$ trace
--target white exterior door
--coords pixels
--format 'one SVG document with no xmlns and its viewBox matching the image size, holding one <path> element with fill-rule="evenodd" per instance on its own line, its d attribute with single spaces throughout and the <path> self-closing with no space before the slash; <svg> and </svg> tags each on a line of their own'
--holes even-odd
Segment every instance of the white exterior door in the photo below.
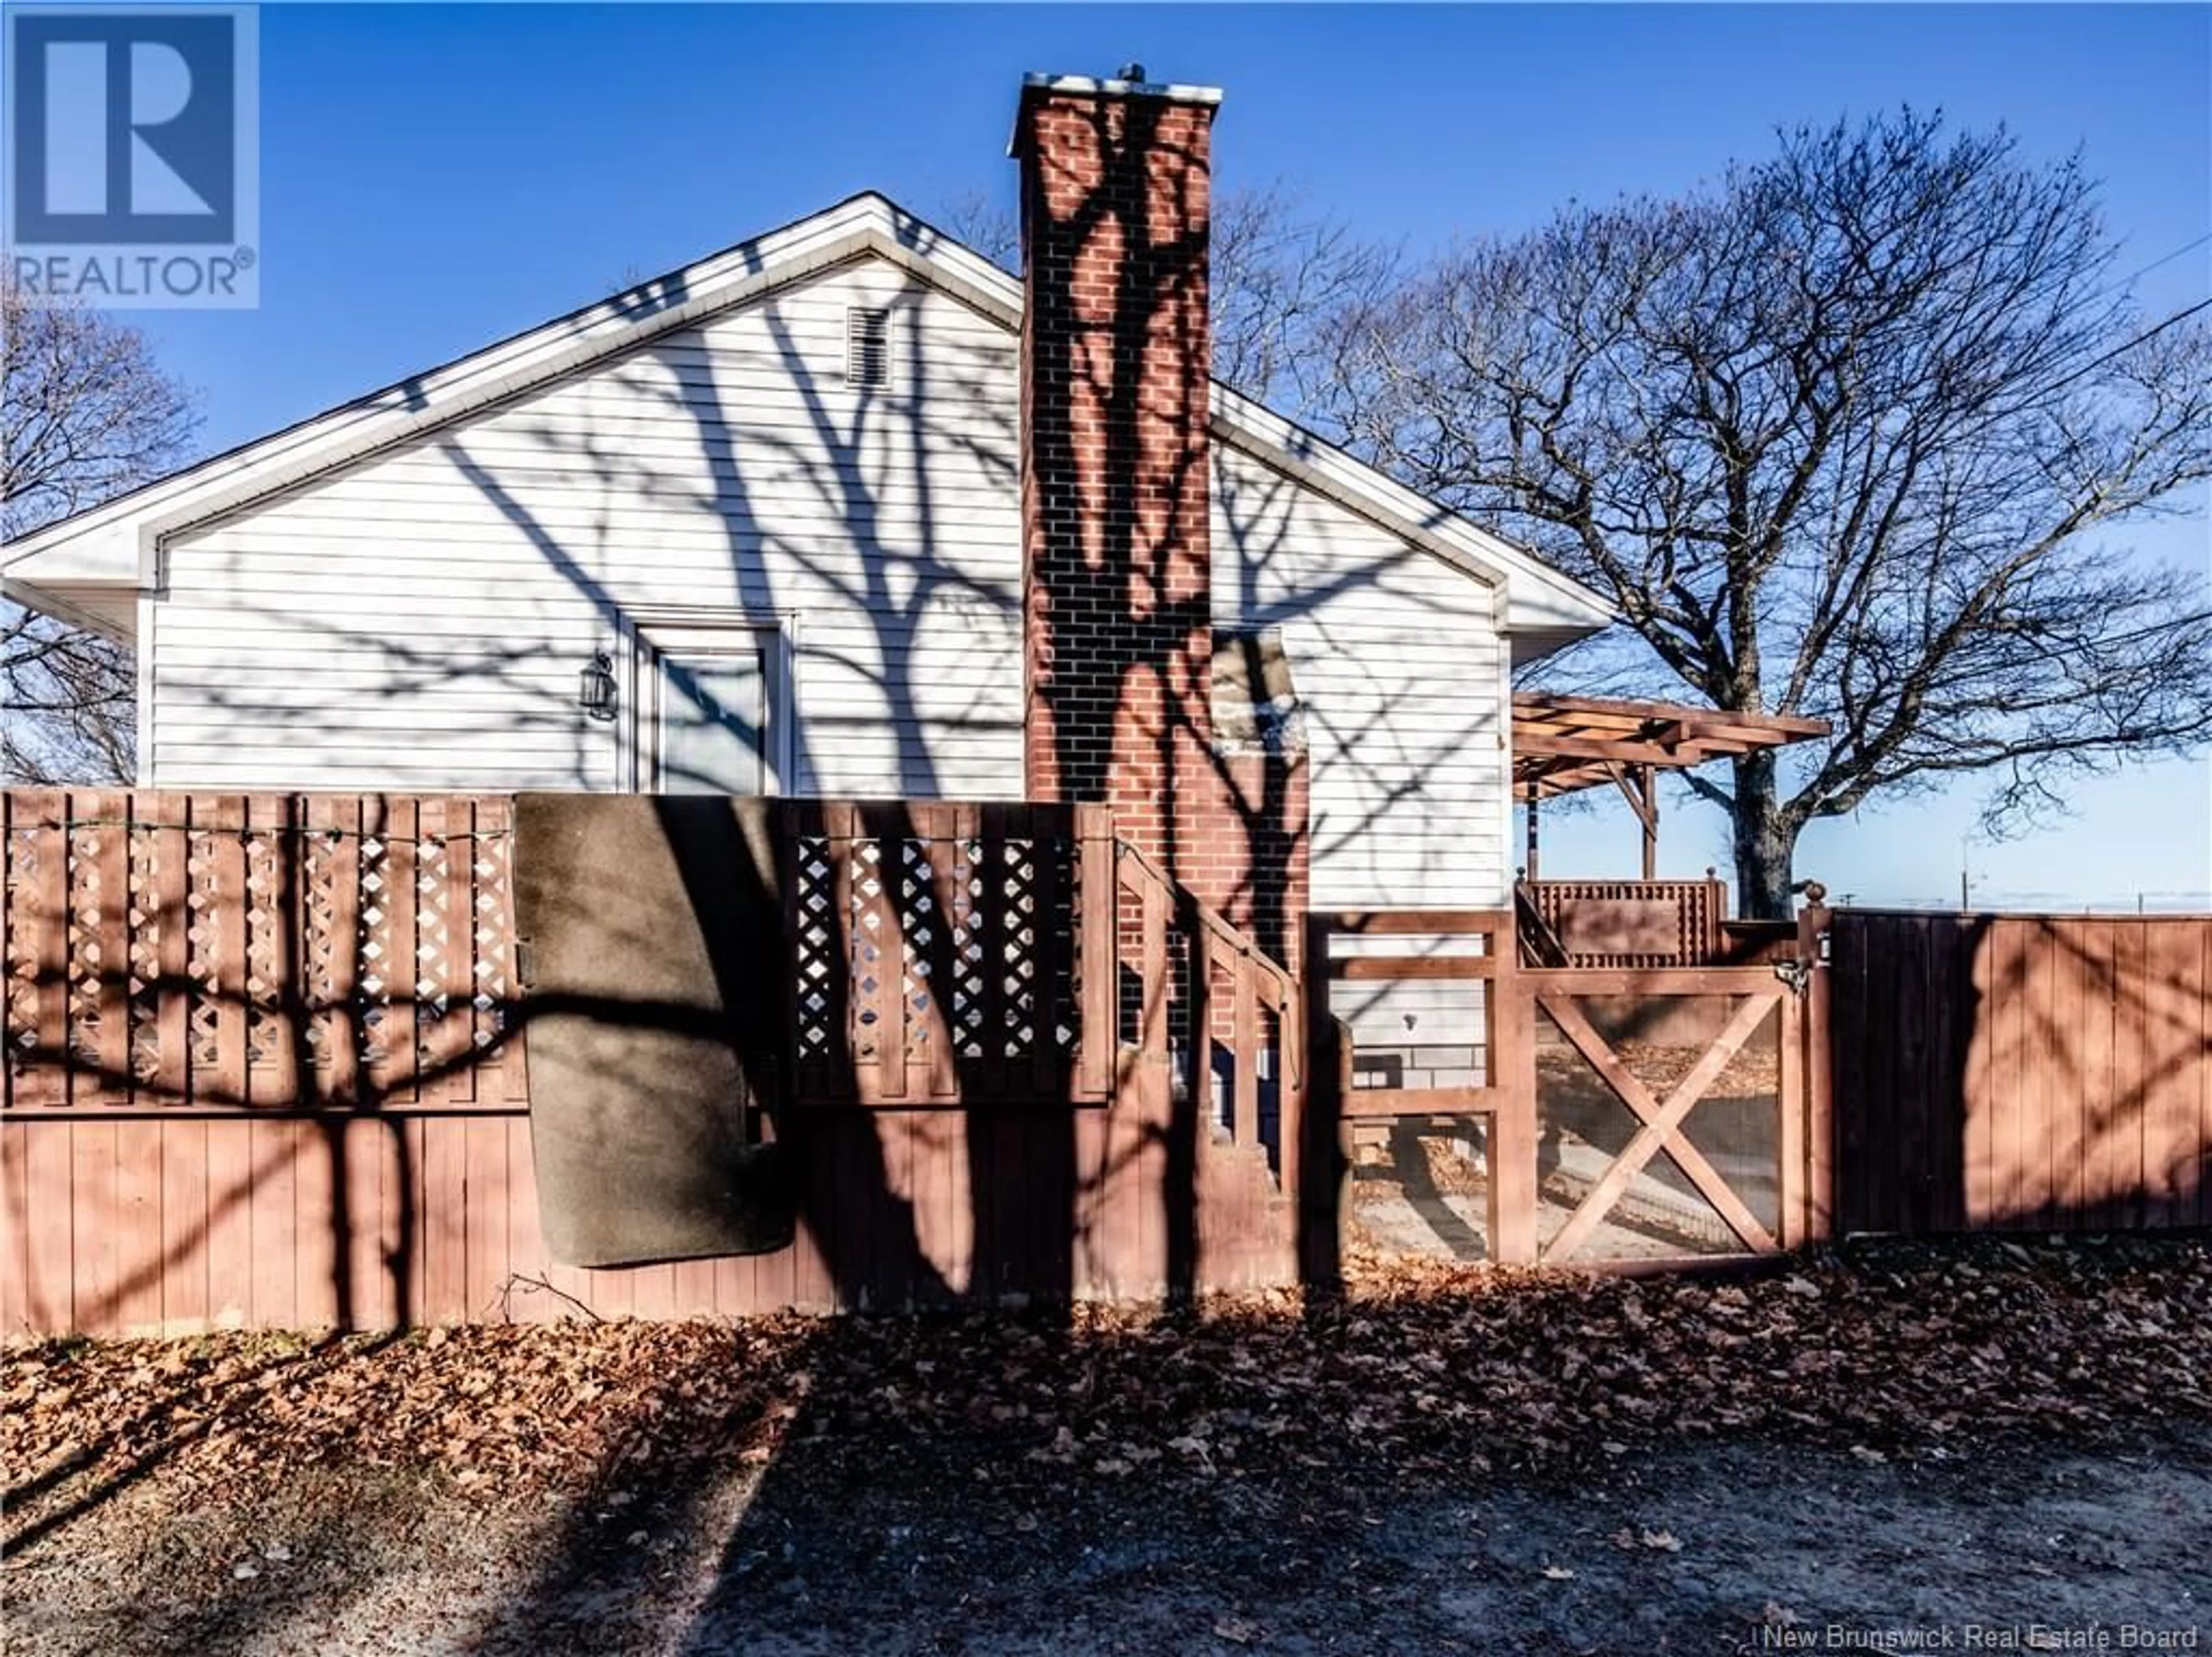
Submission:
<svg viewBox="0 0 2212 1657">
<path fill-rule="evenodd" d="M 746 629 L 688 629 L 654 632 L 643 655 L 647 695 L 640 746 L 646 788 L 656 793 L 757 795 L 776 792 L 771 733 L 771 635 Z"/>
</svg>

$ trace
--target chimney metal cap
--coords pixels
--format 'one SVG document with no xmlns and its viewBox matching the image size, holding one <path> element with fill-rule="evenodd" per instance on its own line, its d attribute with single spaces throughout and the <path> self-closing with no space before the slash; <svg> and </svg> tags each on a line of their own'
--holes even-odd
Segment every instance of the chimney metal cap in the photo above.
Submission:
<svg viewBox="0 0 2212 1657">
<path fill-rule="evenodd" d="M 1140 98 L 1210 107 L 1218 106 L 1224 94 L 1220 88 L 1148 82 L 1133 78 L 1101 78 L 1031 71 L 1024 75 L 1019 107 L 1025 109 L 1033 97 L 1057 93 L 1121 99 Z M 1009 142 L 1008 155 L 1020 155 L 1021 126 L 1018 113 L 1015 130 Z M 1125 71 L 1142 72 L 1142 65 L 1133 63 L 1124 66 Z"/>
<path fill-rule="evenodd" d="M 1112 79 L 1031 72 L 1023 76 L 1024 96 L 1037 92 L 1063 92 L 1111 97 L 1143 97 L 1182 103 L 1218 105 L 1224 96 L 1220 88 L 1149 82 L 1142 79 L 1143 65 L 1133 63 L 1123 66 L 1122 74 Z"/>
</svg>

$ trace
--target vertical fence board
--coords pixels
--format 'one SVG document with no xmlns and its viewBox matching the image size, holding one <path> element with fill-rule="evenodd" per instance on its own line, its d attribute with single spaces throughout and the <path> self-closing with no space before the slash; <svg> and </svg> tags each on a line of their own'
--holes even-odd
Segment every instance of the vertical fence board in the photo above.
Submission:
<svg viewBox="0 0 2212 1657">
<path fill-rule="evenodd" d="M 173 1332 L 187 1333 L 211 1325 L 207 1240 L 209 1220 L 209 1122 L 176 1116 L 161 1122 L 161 1214 L 159 1242 L 161 1261 L 161 1321 Z"/>
<path fill-rule="evenodd" d="M 526 1117 L 507 1118 L 510 1177 L 514 1183 L 510 1210 L 510 1246 L 516 1270 L 538 1278 L 544 1287 L 530 1290 L 536 1321 L 556 1321 L 580 1314 L 578 1306 L 591 1307 L 589 1274 L 581 1269 L 554 1263 L 544 1243 L 538 1209 L 534 1163 Z"/>
<path fill-rule="evenodd" d="M 133 1119 L 113 1123 L 116 1173 L 114 1318 L 116 1326 L 125 1332 L 146 1335 L 160 1333 L 163 1322 L 162 1259 L 149 1246 L 162 1234 L 163 1194 L 161 1158 L 162 1124 L 157 1120 Z"/>
<path fill-rule="evenodd" d="M 252 1213 L 255 1179 L 250 1142 L 250 1124 L 234 1120 L 209 1124 L 207 1154 L 209 1198 L 204 1225 L 210 1319 L 219 1327 L 245 1327 L 252 1325 Z"/>
<path fill-rule="evenodd" d="M 298 1124 L 290 1118 L 255 1119 L 246 1130 L 253 1176 L 250 1205 L 251 1277 L 249 1318 L 256 1327 L 286 1327 L 297 1325 L 297 1239 L 295 1196 L 297 1182 Z"/>
<path fill-rule="evenodd" d="M 2180 1039 L 2185 1019 L 2192 1026 L 2197 1017 L 2192 999 L 2197 952 L 2188 935 L 2154 924 L 2140 928 L 2140 949 L 2131 953 L 2118 989 L 2125 1009 L 2124 1044 L 2137 1048 L 2129 1081 L 2136 1092 L 2141 1132 L 2142 1199 L 2138 1223 L 2151 1229 L 2189 1223 L 2185 1209 L 2193 1209 L 2193 1193 L 2187 1185 L 2188 1152 L 2195 1137 L 2195 1099 L 2185 1085 L 2192 1072 L 2187 1045 Z"/>
<path fill-rule="evenodd" d="M 155 955 L 160 990 L 155 1014 L 155 1089 L 163 1105 L 182 1105 L 189 1100 L 191 1089 L 190 1026 L 191 929 L 193 920 L 190 906 L 192 796 L 166 792 L 152 795 L 150 816 L 159 827 L 155 850 L 155 884 L 151 899 L 158 932 Z M 205 1165 L 204 1153 L 201 1161 L 204 1182 Z"/>
<path fill-rule="evenodd" d="M 40 791 L 22 802 L 34 832 L 31 841 L 36 862 L 28 884 L 31 895 L 28 915 L 17 917 L 33 926 L 34 975 L 30 991 L 34 1008 L 30 1026 L 36 1032 L 35 1051 L 48 1061 L 40 1070 L 46 1083 L 33 1095 L 40 1103 L 59 1106 L 70 1101 L 70 1076 L 60 1063 L 69 1049 L 68 1001 L 70 886 L 68 866 L 68 796 L 57 791 Z"/>
<path fill-rule="evenodd" d="M 362 975 L 362 921 L 363 909 L 361 801 L 351 798 L 318 798 L 310 803 L 315 825 L 327 837 L 325 868 L 329 875 L 322 895 L 328 953 L 324 978 L 316 990 L 325 1002 L 320 1013 L 321 1054 L 325 1068 L 320 1085 L 326 1098 L 343 1107 L 357 1104 L 366 1097 L 358 995 Z"/>
<path fill-rule="evenodd" d="M 422 1318 L 434 1325 L 462 1322 L 468 1312 L 466 1268 L 468 1217 L 466 1152 L 459 1120 L 446 1115 L 422 1118 L 422 1195 L 419 1221 L 423 1273 Z"/>
<path fill-rule="evenodd" d="M 355 1326 L 359 1316 L 351 1275 L 354 1215 L 344 1179 L 344 1120 L 334 1113 L 298 1118 L 288 1123 L 293 1178 L 294 1272 L 295 1318 L 297 1327 Z"/>
<path fill-rule="evenodd" d="M 630 1295 L 629 1312 L 638 1318 L 663 1320 L 677 1314 L 672 1267 L 663 1264 L 624 1269 L 618 1275 L 626 1279 Z"/>
<path fill-rule="evenodd" d="M 41 1323 L 30 1301 L 29 1231 L 37 1215 L 29 1194 L 28 1136 L 32 1130 L 27 1124 L 0 1116 L 0 1339 L 39 1328 Z"/>
<path fill-rule="evenodd" d="M 67 1118 L 32 1115 L 10 1124 L 24 1136 L 22 1157 L 27 1193 L 39 1204 L 24 1235 L 27 1309 L 38 1331 L 58 1334 L 76 1331 L 74 1281 L 73 1218 L 76 1200 L 70 1140 L 73 1124 Z M 67 1193 L 67 1202 L 40 1200 L 42 1193 Z"/>
<path fill-rule="evenodd" d="M 2144 964 L 2148 944 L 2147 927 L 2142 923 L 2121 923 L 2112 929 L 2113 949 L 2106 980 L 2111 1000 L 2111 1049 L 2106 1090 L 2107 1114 L 2103 1133 L 2105 1192 L 2101 1222 L 2111 1228 L 2140 1229 L 2149 1191 L 2144 1108 L 2148 1063 L 2154 1041 L 2147 1018 Z"/>
<path fill-rule="evenodd" d="M 473 1115 L 451 1118 L 462 1137 L 465 1220 L 465 1260 L 463 1270 L 464 1316 L 471 1319 L 497 1319 L 499 1300 L 514 1271 L 510 1218 L 512 1181 L 506 1124 L 496 1118 Z"/>
<path fill-rule="evenodd" d="M 208 817 L 210 832 L 203 850 L 210 869 L 210 899 L 199 922 L 213 939 L 214 973 L 212 984 L 214 1047 L 209 1078 L 213 1101 L 243 1106 L 252 1103 L 247 1057 L 246 954 L 251 903 L 246 889 L 246 801 L 226 795 L 213 801 Z"/>
<path fill-rule="evenodd" d="M 385 1203 L 386 1164 L 390 1159 L 386 1124 L 376 1118 L 348 1114 L 325 1127 L 333 1158 L 332 1185 L 345 1215 L 343 1261 L 333 1258 L 333 1268 L 343 1272 L 342 1310 L 349 1312 L 355 1326 L 371 1330 L 389 1327 L 397 1321 L 396 1299 L 386 1265 Z"/>
<path fill-rule="evenodd" d="M 2012 1048 L 2016 1037 L 2007 1019 L 2018 1002 L 2004 990 L 2009 967 L 2002 929 L 1981 919 L 1966 935 L 1963 946 L 1972 953 L 1971 981 L 1973 1002 L 1970 1015 L 1976 1057 L 1965 1076 L 1966 1106 L 1984 1161 L 1978 1187 L 1970 1187 L 1968 1223 L 1978 1229 L 2001 1227 L 2010 1210 L 2009 1186 L 2013 1177 L 2012 1148 L 2008 1142 L 2010 1113 L 1997 1106 L 2011 1085 Z"/>
<path fill-rule="evenodd" d="M 479 797 L 474 808 L 477 834 L 471 862 L 474 915 L 471 969 L 476 998 L 477 1098 L 490 1104 L 518 1104 L 526 1102 L 521 1037 L 513 1026 L 520 999 L 509 905 L 512 868 L 512 813 L 505 797 Z"/>
<path fill-rule="evenodd" d="M 477 951 L 472 865 L 477 855 L 477 814 L 473 800 L 453 796 L 445 801 L 447 839 L 446 845 L 445 944 L 441 958 L 443 993 L 447 1007 L 437 1033 L 443 1097 L 454 1106 L 475 1104 L 479 1097 L 473 1063 L 477 1023 L 475 1007 Z"/>
<path fill-rule="evenodd" d="M 420 1087 L 423 1009 L 420 988 L 424 978 L 422 935 L 417 911 L 422 801 L 389 795 L 383 801 L 389 829 L 386 854 L 386 887 L 390 905 L 391 993 L 392 997 L 387 1039 L 386 1102 L 417 1108 L 424 1102 Z"/>
<path fill-rule="evenodd" d="M 1117 883 L 1110 819 L 1098 807 L 1083 807 L 1077 813 L 1080 880 L 1085 911 L 1081 917 L 1079 984 L 1081 1001 L 1077 1075 L 1084 1098 L 1103 1099 L 1111 1086 L 1115 1044 L 1115 915 Z"/>
<path fill-rule="evenodd" d="M 93 938 L 96 958 L 88 963 L 95 977 L 94 996 L 98 1019 L 97 1069 L 92 1077 L 91 1102 L 112 1106 L 127 1105 L 131 1098 L 128 983 L 131 960 L 130 796 L 124 792 L 102 791 L 87 796 L 83 811 L 94 825 L 87 832 L 93 845 L 88 868 L 79 873 L 90 877 L 90 889 L 81 921 Z"/>
<path fill-rule="evenodd" d="M 296 999 L 300 985 L 301 934 L 299 857 L 302 848 L 292 796 L 254 795 L 248 799 L 250 930 L 247 981 L 252 1098 L 257 1103 L 292 1109 L 309 1101 L 301 1087 L 299 1027 Z"/>
<path fill-rule="evenodd" d="M 2000 919 L 1992 923 L 1989 935 L 2002 966 L 1996 1008 L 1997 1027 L 2007 1059 L 1988 1106 L 2001 1121 L 1996 1135 L 2002 1147 L 2006 1172 L 2002 1211 L 1994 1222 L 2014 1229 L 2022 1226 L 2040 1201 L 2043 1145 L 2035 1130 L 2032 1089 L 2039 1032 L 2035 1025 L 2032 985 L 2035 967 L 2036 929 L 2026 921 Z"/>
<path fill-rule="evenodd" d="M 2046 1057 L 2057 1038 L 2061 1014 L 2058 956 L 2048 923 L 2036 919 L 2024 925 L 2022 945 L 2027 990 L 2023 1010 L 2023 1037 L 2033 1059 L 2027 1067 L 2023 1093 L 2027 1109 L 2028 1140 L 2022 1160 L 2023 1189 L 2020 1220 L 2027 1226 L 2063 1223 L 2064 1159 L 2071 1147 L 2057 1143 L 2058 1106 L 2064 1098 L 2055 1066 Z"/>
<path fill-rule="evenodd" d="M 91 1335 L 109 1336 L 118 1334 L 116 1299 L 119 1260 L 116 1167 L 116 1124 L 98 1118 L 78 1117 L 66 1127 L 70 1149 L 69 1187 L 72 1193 L 71 1280 L 75 1326 Z"/>
<path fill-rule="evenodd" d="M 1064 1019 L 1062 999 L 1065 956 L 1057 946 L 1060 939 L 1056 928 L 1066 874 L 1066 861 L 1073 842 L 1063 838 L 1062 824 L 1055 814 L 1038 811 L 1030 823 L 1032 883 L 1026 919 L 1031 940 L 1025 952 L 1033 971 L 1033 1014 L 1030 1084 L 1039 1100 L 1054 1099 L 1066 1074 L 1058 1030 Z"/>
</svg>

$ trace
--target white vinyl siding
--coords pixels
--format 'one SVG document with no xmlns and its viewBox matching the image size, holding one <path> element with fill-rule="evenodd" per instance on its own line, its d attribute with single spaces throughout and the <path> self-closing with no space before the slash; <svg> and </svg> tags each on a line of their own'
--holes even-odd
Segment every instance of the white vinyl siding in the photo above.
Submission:
<svg viewBox="0 0 2212 1657">
<path fill-rule="evenodd" d="M 1506 756 L 1501 726 L 1505 694 L 1496 591 L 1227 442 L 1212 444 L 1212 604 L 1218 625 L 1279 626 L 1304 718 L 1310 758 L 1312 905 L 1317 909 L 1500 908 L 1510 901 Z"/>
<path fill-rule="evenodd" d="M 222 789 L 605 789 L 617 786 L 629 708 L 613 725 L 587 721 L 575 707 L 578 673 L 596 648 L 628 661 L 628 629 L 638 621 L 761 620 L 783 631 L 794 721 L 792 789 L 799 793 L 1016 797 L 1021 788 L 1017 341 L 997 324 L 879 262 L 864 260 L 823 274 L 171 541 L 154 626 L 146 780 L 156 787 Z M 845 383 L 848 311 L 877 306 L 894 314 L 889 387 L 849 390 Z"/>
<path fill-rule="evenodd" d="M 776 758 L 793 793 L 1013 799 L 1022 784 L 1018 340 L 1001 323 L 872 258 L 833 269 L 170 540 L 161 558 L 164 587 L 143 608 L 146 782 L 163 788 L 510 790 L 616 788 L 627 782 L 634 629 L 752 620 L 781 632 L 776 718 L 791 743 Z M 1510 896 L 1499 593 L 1218 436 L 1213 445 L 1214 607 L 1221 624 L 1282 628 L 1310 742 L 1314 903 L 1319 907 L 1502 907 Z M 846 386 L 849 312 L 871 306 L 892 312 L 888 387 Z M 611 652 L 623 681 L 623 717 L 600 724 L 576 709 L 577 676 L 596 649 Z"/>
</svg>

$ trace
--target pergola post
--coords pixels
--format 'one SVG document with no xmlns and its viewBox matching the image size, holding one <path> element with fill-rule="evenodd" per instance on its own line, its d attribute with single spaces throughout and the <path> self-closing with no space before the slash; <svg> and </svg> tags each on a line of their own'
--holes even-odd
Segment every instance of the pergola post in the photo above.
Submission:
<svg viewBox="0 0 2212 1657">
<path fill-rule="evenodd" d="M 1660 808 L 1656 786 L 1656 774 L 1654 766 L 1647 763 L 1639 767 L 1639 791 L 1642 796 L 1643 846 L 1643 879 L 1647 881 L 1656 880 Z"/>
</svg>

